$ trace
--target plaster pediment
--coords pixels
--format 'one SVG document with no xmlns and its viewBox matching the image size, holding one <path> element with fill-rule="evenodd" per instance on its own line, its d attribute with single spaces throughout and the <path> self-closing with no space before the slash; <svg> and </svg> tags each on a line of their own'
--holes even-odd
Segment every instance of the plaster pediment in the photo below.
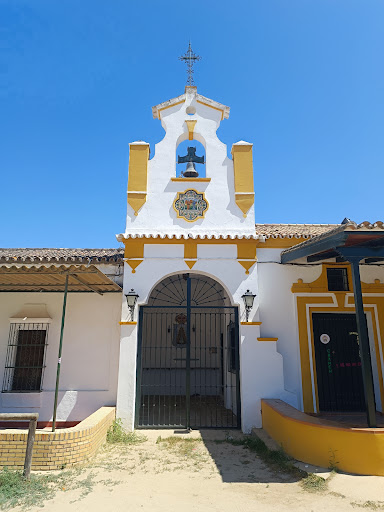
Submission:
<svg viewBox="0 0 384 512">
<path fill-rule="evenodd" d="M 181 103 L 183 103 L 187 100 L 187 96 L 193 96 L 199 102 L 215 109 L 222 111 L 222 119 L 229 119 L 230 107 L 227 106 L 209 98 L 203 96 L 197 93 L 197 88 L 190 86 L 186 86 L 184 94 L 161 103 L 157 105 L 152 107 L 152 113 L 154 119 L 160 119 L 160 112 L 165 109 Z"/>
</svg>

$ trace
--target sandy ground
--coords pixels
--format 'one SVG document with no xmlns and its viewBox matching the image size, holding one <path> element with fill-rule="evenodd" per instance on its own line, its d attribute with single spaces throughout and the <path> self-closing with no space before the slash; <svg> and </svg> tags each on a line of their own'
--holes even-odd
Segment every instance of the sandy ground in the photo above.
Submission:
<svg viewBox="0 0 384 512">
<path fill-rule="evenodd" d="M 79 474 L 79 479 L 88 478 L 89 485 L 82 485 L 77 489 L 62 489 L 56 494 L 55 498 L 45 503 L 45 510 L 60 512 L 68 511 L 75 512 L 115 512 L 126 511 L 159 512 L 176 510 L 185 512 L 200 511 L 240 512 L 273 511 L 344 511 L 364 509 L 384 510 L 384 477 L 367 477 L 339 474 L 317 471 L 330 479 L 327 491 L 311 493 L 303 489 L 300 482 L 285 474 L 278 474 L 271 470 L 253 453 L 243 447 L 214 441 L 226 438 L 224 431 L 196 431 L 184 437 L 193 437 L 201 439 L 187 446 L 185 442 L 171 446 L 166 442 L 156 442 L 159 436 L 165 438 L 175 435 L 173 431 L 152 431 L 141 432 L 149 438 L 144 443 L 125 446 L 108 445 L 100 452 L 94 461 Z M 240 433 L 229 432 L 230 436 L 241 437 Z M 32 512 L 42 511 L 40 507 L 33 507 Z"/>
</svg>

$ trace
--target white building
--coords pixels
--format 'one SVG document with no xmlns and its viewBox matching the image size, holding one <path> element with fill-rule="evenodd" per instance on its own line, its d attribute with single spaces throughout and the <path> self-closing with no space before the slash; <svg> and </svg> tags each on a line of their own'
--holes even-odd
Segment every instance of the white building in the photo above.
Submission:
<svg viewBox="0 0 384 512">
<path fill-rule="evenodd" d="M 63 336 L 57 414 L 58 425 L 76 423 L 104 405 L 116 405 L 119 341 L 123 263 L 121 251 L 106 249 L 0 249 L 0 346 L 1 412 L 38 412 L 40 426 L 52 422 L 57 374 L 59 345 L 63 316 L 63 303 L 66 278 L 68 274 L 68 289 Z"/>
<path fill-rule="evenodd" d="M 116 237 L 125 246 L 124 254 L 101 249 L 101 262 L 80 250 L 69 250 L 57 259 L 62 272 L 72 272 L 89 293 L 70 293 L 65 324 L 57 420 L 65 422 L 78 421 L 102 405 L 117 404 L 117 413 L 127 428 L 168 426 L 241 428 L 245 432 L 261 425 L 261 399 L 277 398 L 306 413 L 364 410 L 363 372 L 367 381 L 367 359 L 361 361 L 357 334 L 363 328 L 356 324 L 351 268 L 349 254 L 343 258 L 344 245 L 364 246 L 370 255 L 359 260 L 371 355 L 375 410 L 383 411 L 383 352 L 381 334 L 384 329 L 384 273 L 380 264 L 383 229 L 382 223 L 357 225 L 349 221 L 339 225 L 254 225 L 256 205 L 251 142 L 234 142 L 230 152 L 215 134 L 221 122 L 229 118 L 229 107 L 199 95 L 195 87 L 187 86 L 183 95 L 153 107 L 153 117 L 161 122 L 166 134 L 151 156 L 149 145 L 141 140 L 130 144 L 126 231 Z M 39 410 L 42 421 L 51 421 L 62 313 L 63 277 L 57 290 L 47 281 L 35 283 L 32 268 L 59 266 L 48 253 L 43 262 L 29 261 L 25 255 L 19 260 L 17 250 L 4 250 L 1 266 L 0 372 L 4 372 L 1 406 L 2 412 Z M 41 341 L 44 372 L 29 372 L 35 389 L 23 389 L 15 375 L 25 324 L 49 325 L 49 334 Z M 177 157 L 185 157 L 178 145 L 191 140 L 187 156 L 189 172 L 177 175 Z M 89 268 L 95 269 L 99 284 L 79 274 Z M 138 297 L 136 305 L 129 310 L 124 296 L 131 292 Z M 252 307 L 245 310 L 246 298 L 254 296 Z M 373 246 L 379 251 L 374 259 L 369 251 Z M 8 273 L 14 269 L 14 282 Z"/>
</svg>

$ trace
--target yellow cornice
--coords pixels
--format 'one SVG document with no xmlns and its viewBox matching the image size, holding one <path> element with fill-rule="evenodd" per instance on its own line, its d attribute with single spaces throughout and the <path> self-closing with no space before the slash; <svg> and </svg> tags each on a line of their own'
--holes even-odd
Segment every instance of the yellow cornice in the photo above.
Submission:
<svg viewBox="0 0 384 512">
<path fill-rule="evenodd" d="M 132 273 L 136 273 L 136 269 L 144 260 L 144 245 L 184 245 L 184 258 L 186 265 L 192 268 L 198 260 L 197 257 L 197 245 L 235 245 L 237 248 L 237 261 L 244 269 L 247 275 L 257 260 L 256 255 L 256 239 L 208 239 L 210 238 L 199 239 L 187 238 L 189 239 L 165 238 L 155 238 L 124 238 L 123 242 L 125 246 L 124 261 L 132 268 Z"/>
<path fill-rule="evenodd" d="M 256 248 L 257 240 L 255 239 L 223 238 L 210 238 L 206 237 L 202 238 L 197 237 L 195 238 L 178 238 L 174 235 L 170 235 L 169 238 L 167 234 L 164 239 L 158 236 L 140 237 L 134 236 L 130 236 L 122 239 L 122 243 L 126 245 L 133 242 L 139 244 L 183 244 L 187 242 L 192 242 L 200 244 L 227 244 L 238 245 L 240 244 L 245 246 L 250 245 Z"/>
<path fill-rule="evenodd" d="M 185 100 L 181 100 L 183 101 L 180 101 L 164 107 L 160 109 L 158 109 L 158 118 L 161 119 L 161 112 L 167 109 L 183 103 L 185 102 Z"/>
<path fill-rule="evenodd" d="M 308 239 L 306 238 L 268 238 L 263 242 L 259 240 L 257 242 L 257 247 L 260 249 L 279 248 L 283 249 L 292 247 Z"/>
</svg>

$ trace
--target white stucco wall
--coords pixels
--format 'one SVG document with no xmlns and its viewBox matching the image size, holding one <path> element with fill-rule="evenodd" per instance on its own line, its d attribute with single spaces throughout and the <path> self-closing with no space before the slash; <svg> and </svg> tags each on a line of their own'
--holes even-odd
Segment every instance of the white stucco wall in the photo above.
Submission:
<svg viewBox="0 0 384 512">
<path fill-rule="evenodd" d="M 60 379 L 57 421 L 80 421 L 103 405 L 115 405 L 116 400 L 119 344 L 121 304 L 121 293 L 107 293 L 102 296 L 94 293 L 68 293 Z M 63 300 L 63 293 L 0 293 L 0 379 L 3 383 L 4 370 L 10 325 L 9 318 L 15 316 L 23 308 L 24 304 L 45 304 L 51 320 L 46 349 L 46 359 L 41 392 L 19 393 L 1 393 L 0 412 L 38 412 L 40 421 L 50 421 L 52 417 Z"/>
<path fill-rule="evenodd" d="M 126 265 L 124 276 L 124 294 L 133 287 L 139 296 L 138 304 L 145 304 L 154 285 L 169 275 L 177 273 L 192 273 L 207 275 L 221 283 L 232 300 L 232 304 L 239 307 L 241 320 L 245 320 L 244 304 L 241 296 L 248 288 L 257 294 L 249 319 L 251 321 L 259 321 L 259 295 L 257 277 L 257 263 L 252 267 L 248 275 L 236 259 L 236 254 L 231 245 L 225 246 L 198 245 L 198 259 L 193 269 L 189 270 L 181 256 L 171 250 L 173 246 L 169 245 L 167 253 L 165 243 L 158 252 L 148 248 L 148 257 L 136 268 L 136 273 L 132 273 L 130 267 Z M 276 342 L 258 342 L 256 337 L 260 337 L 260 326 L 240 325 L 240 382 L 242 413 L 242 430 L 248 433 L 252 427 L 261 427 L 260 398 L 285 398 L 282 368 L 283 364 L 282 357 L 276 350 Z M 132 429 L 134 425 L 134 408 L 136 392 L 136 369 L 137 325 L 123 325 L 120 352 L 120 360 L 117 411 L 118 416 L 122 418 L 126 427 Z M 128 309 L 123 304 L 122 320 L 128 320 Z M 137 320 L 138 308 L 135 309 L 135 319 Z"/>
<path fill-rule="evenodd" d="M 128 206 L 126 228 L 126 234 L 175 234 L 242 235 L 255 235 L 254 224 L 254 207 L 252 206 L 245 219 L 235 200 L 233 160 L 227 156 L 227 146 L 218 139 L 216 132 L 220 125 L 222 115 L 221 111 L 198 102 L 196 92 L 187 89 L 187 93 L 183 102 L 161 111 L 161 123 L 166 133 L 164 137 L 155 147 L 155 152 L 148 165 L 148 190 L 146 202 L 135 217 L 132 207 Z M 181 182 L 172 182 L 171 178 L 176 176 L 177 147 L 183 141 L 188 139 L 188 129 L 185 120 L 196 120 L 194 131 L 194 139 L 202 143 L 206 151 L 206 177 L 211 178 L 211 182 L 191 182 L 186 178 Z M 209 206 L 204 218 L 191 223 L 178 218 L 172 206 L 178 192 L 182 192 L 189 188 L 193 188 L 200 192 L 204 192 Z M 186 109 L 191 106 L 197 110 L 193 115 L 186 114 Z M 195 145 L 192 139 L 190 146 Z M 200 170 L 197 163 L 195 169 Z"/>
<path fill-rule="evenodd" d="M 186 87 L 186 95 L 154 107 L 156 118 L 159 107 L 162 126 L 166 132 L 162 141 L 156 144 L 155 152 L 148 166 L 148 188 L 146 202 L 135 217 L 132 207 L 128 206 L 125 237 L 140 235 L 144 237 L 174 235 L 179 238 L 195 238 L 199 235 L 210 237 L 249 237 L 256 238 L 253 205 L 245 217 L 235 201 L 233 160 L 228 157 L 228 148 L 218 139 L 216 132 L 223 117 L 228 117 L 229 109 L 212 108 L 215 102 L 207 100 L 211 107 L 201 103 L 195 89 Z M 177 273 L 195 273 L 209 276 L 222 284 L 234 306 L 239 307 L 241 321 L 245 320 L 244 306 L 241 297 L 248 289 L 257 294 L 249 321 L 259 321 L 259 296 L 256 263 L 251 268 L 248 275 L 237 260 L 237 249 L 236 242 L 223 245 L 197 243 L 197 260 L 191 271 L 185 263 L 183 244 L 172 245 L 165 243 L 144 245 L 144 260 L 137 268 L 135 274 L 127 264 L 124 273 L 124 294 L 132 288 L 139 294 L 139 304 L 146 304 L 150 292 L 157 283 L 169 275 Z M 274 342 L 259 342 L 260 326 L 240 325 L 240 383 L 243 431 L 249 432 L 251 428 L 261 426 L 260 400 L 264 397 L 285 397 L 282 356 L 278 353 Z M 136 388 L 136 365 L 138 325 L 123 325 L 121 331 L 120 358 L 117 411 L 127 428 L 133 428 Z M 187 120 L 195 120 L 194 139 L 202 143 L 206 152 L 206 176 L 211 182 L 192 182 L 185 178 L 180 183 L 171 180 L 176 174 L 177 146 L 188 138 Z M 192 223 L 178 218 L 172 206 L 178 192 L 186 191 L 189 187 L 204 193 L 210 207 L 202 218 Z M 123 304 L 122 321 L 128 320 L 127 306 Z M 137 319 L 138 307 L 135 312 Z M 191 110 L 195 113 L 188 115 Z"/>
</svg>

